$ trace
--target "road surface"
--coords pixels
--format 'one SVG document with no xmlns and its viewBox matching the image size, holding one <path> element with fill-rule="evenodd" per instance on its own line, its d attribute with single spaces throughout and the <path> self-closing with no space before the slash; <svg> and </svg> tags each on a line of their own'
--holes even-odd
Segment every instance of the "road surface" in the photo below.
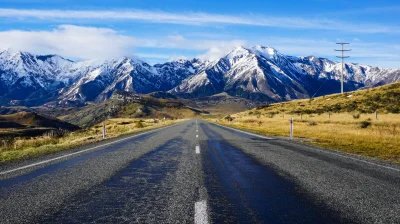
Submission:
<svg viewBox="0 0 400 224">
<path fill-rule="evenodd" d="M 126 136 L 82 147 L 69 151 L 0 166 L 0 223 L 6 223 L 400 223 L 400 166 L 338 152 L 325 150 L 284 140 L 254 135 L 202 121 L 191 120 L 172 126 L 136 135 Z"/>
</svg>

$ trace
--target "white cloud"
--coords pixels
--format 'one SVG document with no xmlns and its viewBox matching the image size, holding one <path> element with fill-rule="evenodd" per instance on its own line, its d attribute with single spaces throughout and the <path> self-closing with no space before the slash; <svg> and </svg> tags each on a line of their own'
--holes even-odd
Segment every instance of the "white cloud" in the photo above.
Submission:
<svg viewBox="0 0 400 224">
<path fill-rule="evenodd" d="M 179 35 L 175 35 L 173 36 L 167 36 L 167 38 L 149 39 L 150 38 L 136 39 L 136 46 L 152 48 L 176 49 L 189 50 L 202 51 L 206 51 L 206 52 L 197 56 L 202 59 L 214 60 L 226 54 L 235 47 L 240 46 L 244 46 L 248 43 L 244 40 L 237 39 L 231 40 L 221 40 L 199 39 L 188 39 L 183 36 Z M 182 56 L 176 57 L 177 56 L 172 56 L 173 59 L 177 58 L 182 59 Z"/>
<path fill-rule="evenodd" d="M 221 56 L 222 52 L 233 48 L 239 45 L 244 45 L 246 41 L 240 40 L 233 40 L 187 39 L 180 35 L 155 38 L 137 38 L 130 36 L 123 35 L 113 29 L 67 25 L 61 25 L 49 31 L 38 31 L 12 30 L 0 32 L 0 49 L 12 48 L 37 54 L 57 54 L 67 58 L 80 59 L 106 59 L 131 55 L 135 48 L 143 47 L 148 48 L 178 49 L 200 51 L 211 50 L 202 57 L 208 57 L 212 59 Z M 138 53 L 139 57 L 158 59 L 164 59 L 166 60 L 178 57 L 171 54 L 142 54 Z"/>
<path fill-rule="evenodd" d="M 38 54 L 57 54 L 67 58 L 78 59 L 105 59 L 131 55 L 136 50 L 142 51 L 137 55 L 143 58 L 150 63 L 155 62 L 163 62 L 174 59 L 189 58 L 197 56 L 203 59 L 215 60 L 225 55 L 236 46 L 245 46 L 249 47 L 259 44 L 270 46 L 275 48 L 283 54 L 299 56 L 303 56 L 314 55 L 320 57 L 328 57 L 334 60 L 337 53 L 334 50 L 335 46 L 335 40 L 330 40 L 322 39 L 318 40 L 274 37 L 263 37 L 262 42 L 258 39 L 245 41 L 240 39 L 214 40 L 210 39 L 188 38 L 182 35 L 178 35 L 163 37 L 137 38 L 130 36 L 124 35 L 113 29 L 67 25 L 61 25 L 49 31 L 36 31 L 12 30 L 0 32 L 0 49 L 9 48 L 13 48 Z M 399 61 L 400 61 L 399 45 L 376 43 L 367 43 L 360 40 L 352 43 L 349 47 L 354 50 L 347 53 L 352 57 L 347 61 L 356 61 L 364 64 L 377 65 L 387 67 L 400 67 Z M 153 48 L 152 53 L 146 52 L 145 48 Z M 174 51 L 176 49 L 183 51 Z"/>
<path fill-rule="evenodd" d="M 246 45 L 245 42 L 239 43 L 231 42 L 233 43 L 228 43 L 224 45 L 212 47 L 203 54 L 196 56 L 199 58 L 205 60 L 212 60 L 210 61 L 216 60 L 224 56 L 234 49 L 234 47 L 240 46 L 244 46 Z"/>
<path fill-rule="evenodd" d="M 13 48 L 24 51 L 40 54 L 58 54 L 64 57 L 84 59 L 90 59 L 111 58 L 129 54 L 129 49 L 135 44 L 135 39 L 131 37 L 121 35 L 117 32 L 111 29 L 90 27 L 86 27 L 67 25 L 61 25 L 54 29 L 49 31 L 33 31 L 13 30 L 0 32 L 0 48 Z"/>
<path fill-rule="evenodd" d="M 171 56 L 168 60 L 169 62 L 174 61 L 176 61 L 182 59 L 188 59 L 186 56 L 182 55 L 177 55 L 175 54 Z"/>
<path fill-rule="evenodd" d="M 194 12 L 174 13 L 159 11 L 137 10 L 135 9 L 122 11 L 120 10 L 110 10 L 106 11 L 102 10 L 46 10 L 24 9 L 0 8 L 0 17 L 4 17 L 23 20 L 24 19 L 59 20 L 69 21 L 72 20 L 132 20 L 156 23 L 161 23 L 193 25 L 221 24 L 234 25 L 241 25 L 260 26 L 286 28 L 308 29 L 329 30 L 341 30 L 350 32 L 373 33 L 399 33 L 400 27 L 395 27 L 387 26 L 383 24 L 372 24 L 362 23 L 352 24 L 348 22 L 332 20 L 323 18 L 308 18 L 286 17 L 268 17 L 257 15 L 230 15 L 203 13 Z"/>
</svg>

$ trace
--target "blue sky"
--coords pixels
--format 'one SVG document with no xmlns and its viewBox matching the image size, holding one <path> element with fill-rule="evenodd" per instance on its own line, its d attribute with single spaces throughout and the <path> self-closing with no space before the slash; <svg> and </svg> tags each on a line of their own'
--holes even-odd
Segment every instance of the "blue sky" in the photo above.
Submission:
<svg viewBox="0 0 400 224">
<path fill-rule="evenodd" d="M 250 47 L 258 44 L 273 47 L 284 54 L 299 56 L 315 55 L 336 60 L 335 43 L 343 41 L 351 43 L 350 61 L 365 64 L 394 68 L 400 68 L 400 1 L 348 0 L 301 0 L 260 1 L 250 0 L 243 1 L 189 0 L 156 1 L 150 0 L 77 1 L 72 0 L 0 0 L 0 48 L 10 48 L 27 51 L 38 54 L 56 54 L 73 59 L 84 59 L 107 58 L 136 55 L 151 64 L 183 58 L 189 59 L 196 57 L 213 60 L 225 54 L 236 46 Z"/>
</svg>

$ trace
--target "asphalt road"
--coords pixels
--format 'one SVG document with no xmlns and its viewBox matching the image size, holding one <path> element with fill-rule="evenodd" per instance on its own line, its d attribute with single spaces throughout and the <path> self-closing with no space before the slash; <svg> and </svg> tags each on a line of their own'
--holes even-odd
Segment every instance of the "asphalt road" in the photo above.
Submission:
<svg viewBox="0 0 400 224">
<path fill-rule="evenodd" d="M 126 136 L 38 158 L 0 166 L 0 223 L 6 223 L 400 223 L 400 166 L 338 152 L 325 150 L 284 140 L 258 136 L 200 121 L 191 120 L 169 127 L 137 135 Z"/>
</svg>

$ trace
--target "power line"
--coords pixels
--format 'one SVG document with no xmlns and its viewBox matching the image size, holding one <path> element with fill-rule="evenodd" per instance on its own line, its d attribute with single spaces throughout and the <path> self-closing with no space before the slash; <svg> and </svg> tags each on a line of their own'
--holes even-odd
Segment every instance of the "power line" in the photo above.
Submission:
<svg viewBox="0 0 400 224">
<path fill-rule="evenodd" d="M 344 77 L 344 58 L 349 58 L 349 56 L 344 56 L 344 52 L 349 51 L 351 51 L 351 49 L 344 49 L 344 45 L 350 44 L 351 43 L 347 43 L 341 42 L 342 43 L 337 43 L 335 44 L 339 44 L 343 47 L 339 50 L 334 49 L 336 50 L 334 51 L 341 51 L 341 56 L 335 56 L 342 59 L 342 64 L 341 81 L 341 92 L 343 95 L 344 91 L 344 85 L 343 81 Z"/>
<path fill-rule="evenodd" d="M 323 82 L 319 88 L 314 94 L 311 98 L 311 99 L 314 98 L 314 97 L 320 90 L 326 82 L 328 79 L 327 77 L 324 82 Z"/>
</svg>

